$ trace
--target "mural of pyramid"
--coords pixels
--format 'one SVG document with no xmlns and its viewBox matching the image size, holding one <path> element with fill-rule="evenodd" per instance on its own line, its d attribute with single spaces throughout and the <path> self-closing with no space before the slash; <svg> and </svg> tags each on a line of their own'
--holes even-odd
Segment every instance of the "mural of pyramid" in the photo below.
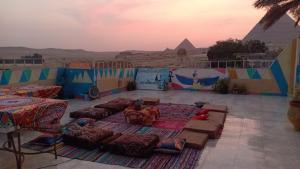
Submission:
<svg viewBox="0 0 300 169">
<path fill-rule="evenodd" d="M 187 38 L 183 40 L 175 49 L 176 50 L 183 48 L 184 49 L 188 50 L 192 50 L 196 49 L 194 45 L 187 39 Z"/>
<path fill-rule="evenodd" d="M 299 36 L 300 32 L 300 26 L 294 27 L 294 21 L 291 17 L 286 14 L 271 27 L 267 30 L 263 30 L 263 26 L 259 23 L 257 23 L 253 29 L 244 37 L 243 41 L 254 40 L 259 40 L 265 42 L 271 49 L 273 48 L 277 48 L 279 47 L 283 49 L 289 44 L 291 40 Z"/>
</svg>

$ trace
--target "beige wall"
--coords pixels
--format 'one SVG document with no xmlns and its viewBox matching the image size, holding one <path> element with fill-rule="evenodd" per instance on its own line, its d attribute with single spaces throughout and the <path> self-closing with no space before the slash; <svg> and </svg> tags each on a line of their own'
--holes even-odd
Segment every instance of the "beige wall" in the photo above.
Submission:
<svg viewBox="0 0 300 169">
<path fill-rule="evenodd" d="M 270 93 L 274 94 L 275 93 L 280 93 L 280 91 L 275 81 L 271 79 L 270 80 L 266 79 L 259 80 L 245 79 L 232 79 L 230 83 L 230 89 L 231 91 L 232 87 L 234 84 L 246 86 L 248 94 L 257 94 Z"/>
</svg>

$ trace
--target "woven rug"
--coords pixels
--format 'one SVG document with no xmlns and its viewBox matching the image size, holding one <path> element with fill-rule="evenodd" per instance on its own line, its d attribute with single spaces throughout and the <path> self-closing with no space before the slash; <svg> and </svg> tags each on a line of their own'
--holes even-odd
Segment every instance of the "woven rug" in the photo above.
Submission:
<svg viewBox="0 0 300 169">
<path fill-rule="evenodd" d="M 109 152 L 102 152 L 97 149 L 91 150 L 81 149 L 73 146 L 65 145 L 62 142 L 58 144 L 57 148 L 58 155 L 63 157 L 82 160 L 113 165 L 118 165 L 126 167 L 134 168 L 151 169 L 167 169 L 171 168 L 184 169 L 191 169 L 195 168 L 202 152 L 196 149 L 186 148 L 181 154 L 175 155 L 163 154 L 159 153 L 155 153 L 149 158 L 138 158 L 119 155 L 113 154 Z M 179 132 L 174 130 L 166 129 L 151 127 L 146 127 L 135 125 L 128 124 L 124 123 L 115 123 L 99 121 L 96 124 L 104 128 L 112 130 L 115 132 L 129 133 L 146 134 L 156 134 L 163 138 L 172 137 L 176 136 Z M 24 148 L 41 151 L 50 148 L 44 146 L 36 145 L 32 142 L 28 142 L 23 145 Z"/>
<path fill-rule="evenodd" d="M 187 121 L 192 118 L 195 114 L 201 110 L 201 109 L 194 106 L 182 104 L 164 103 L 162 103 L 154 107 L 156 107 L 159 108 L 160 112 L 160 119 L 168 120 L 170 121 L 174 120 L 175 121 L 181 119 L 179 120 Z M 105 121 L 115 123 L 126 123 L 124 116 L 122 112 L 120 112 L 103 119 L 103 121 Z"/>
</svg>

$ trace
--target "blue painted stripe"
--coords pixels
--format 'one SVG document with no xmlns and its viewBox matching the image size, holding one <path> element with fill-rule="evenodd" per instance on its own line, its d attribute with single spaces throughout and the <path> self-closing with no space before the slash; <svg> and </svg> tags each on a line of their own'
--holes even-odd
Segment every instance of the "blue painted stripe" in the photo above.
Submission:
<svg viewBox="0 0 300 169">
<path fill-rule="evenodd" d="M 296 78 L 297 85 L 300 85 L 300 65 L 297 65 L 297 69 Z"/>
<path fill-rule="evenodd" d="M 280 65 L 278 61 L 277 59 L 276 62 L 275 60 L 271 67 L 271 70 L 274 76 L 278 86 L 280 88 L 281 94 L 286 95 L 288 92 L 288 84 L 285 78 Z"/>
</svg>

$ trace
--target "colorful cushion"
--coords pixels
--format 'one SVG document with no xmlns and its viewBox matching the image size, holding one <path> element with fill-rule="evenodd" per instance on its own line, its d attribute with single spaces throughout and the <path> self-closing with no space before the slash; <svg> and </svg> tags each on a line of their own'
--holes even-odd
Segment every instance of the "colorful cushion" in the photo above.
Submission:
<svg viewBox="0 0 300 169">
<path fill-rule="evenodd" d="M 156 147 L 155 151 L 158 152 L 165 153 L 169 153 L 174 154 L 182 152 L 182 151 L 184 148 L 186 141 L 184 138 L 168 138 L 166 139 L 165 139 L 159 142 L 157 146 Z"/>
<path fill-rule="evenodd" d="M 78 110 L 70 113 L 70 117 L 73 118 L 86 118 L 99 119 L 97 120 L 105 118 L 112 114 L 110 110 L 103 108 L 83 108 L 85 109 Z"/>
<path fill-rule="evenodd" d="M 99 141 L 104 139 L 113 135 L 113 132 L 108 130 L 101 129 L 100 127 L 90 126 L 91 125 L 86 125 L 83 127 L 79 126 L 77 123 L 73 123 L 66 129 L 63 135 L 63 142 L 66 144 L 79 147 L 81 148 L 92 149 L 96 148 Z"/>
<path fill-rule="evenodd" d="M 228 107 L 224 105 L 216 105 L 210 104 L 206 104 L 201 108 L 205 109 L 209 109 L 207 110 L 213 111 L 227 113 L 228 111 Z"/>
<path fill-rule="evenodd" d="M 100 104 L 93 107 L 98 108 L 105 108 L 110 110 L 111 112 L 116 113 L 122 111 L 127 107 L 132 104 L 133 101 L 129 99 L 117 98 L 119 99 L 115 99 L 104 104 Z"/>
<path fill-rule="evenodd" d="M 156 145 L 159 141 L 159 136 L 150 134 L 148 135 L 129 134 L 125 134 L 110 143 L 109 144 L 109 148 L 112 153 L 120 154 L 123 155 L 139 157 L 147 157 L 151 155 Z"/>
<path fill-rule="evenodd" d="M 209 138 L 216 139 L 214 138 L 219 138 L 220 134 L 221 134 L 222 128 L 221 126 L 215 123 L 211 122 L 207 120 L 208 121 L 195 120 L 191 120 L 185 125 L 184 129 L 201 133 L 205 133 L 208 134 Z"/>
<path fill-rule="evenodd" d="M 196 132 L 188 130 L 183 130 L 177 137 L 186 139 L 186 147 L 188 147 L 198 149 L 203 149 L 208 140 L 208 134 Z"/>
<path fill-rule="evenodd" d="M 158 118 L 160 114 L 159 109 L 154 107 L 150 107 L 142 108 L 141 110 L 137 110 L 133 109 L 135 108 L 129 107 L 123 111 L 125 118 L 128 123 L 142 125 L 152 125 L 154 120 L 158 119 Z"/>
<path fill-rule="evenodd" d="M 112 136 L 108 137 L 104 139 L 99 142 L 99 149 L 102 150 L 107 150 L 109 146 L 110 143 L 118 138 L 122 135 L 121 133 L 117 133 Z"/>
<path fill-rule="evenodd" d="M 75 124 L 73 123 L 77 124 L 82 127 L 88 125 L 94 125 L 95 121 L 96 123 L 95 119 L 87 118 L 80 118 L 76 120 L 72 123 Z"/>
</svg>

